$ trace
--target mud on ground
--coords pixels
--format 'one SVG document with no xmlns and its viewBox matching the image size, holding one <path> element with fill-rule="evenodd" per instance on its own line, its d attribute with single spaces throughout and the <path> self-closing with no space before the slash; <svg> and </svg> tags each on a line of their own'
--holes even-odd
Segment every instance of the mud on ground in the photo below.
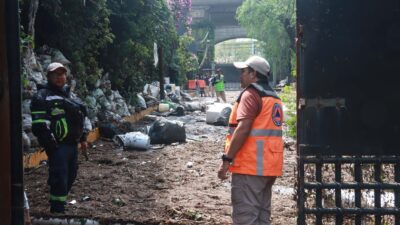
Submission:
<svg viewBox="0 0 400 225">
<path fill-rule="evenodd" d="M 145 151 L 124 151 L 111 142 L 99 141 L 93 144 L 97 147 L 89 150 L 89 162 L 80 154 L 78 176 L 68 197 L 68 201 L 76 200 L 76 204 L 67 204 L 66 218 L 92 218 L 103 224 L 110 224 L 118 222 L 122 224 L 130 222 L 138 224 L 231 224 L 230 187 L 230 181 L 220 181 L 217 177 L 217 170 L 221 161 L 220 157 L 223 151 L 224 139 L 227 127 L 207 125 L 205 121 L 205 113 L 195 112 L 183 117 L 168 117 L 168 119 L 180 119 L 186 122 L 187 143 L 169 145 L 162 148 Z M 296 204 L 293 191 L 296 179 L 296 153 L 292 147 L 285 149 L 285 156 L 284 175 L 276 181 L 273 191 L 273 201 L 272 224 L 296 224 Z M 30 203 L 32 217 L 50 217 L 48 205 L 47 166 L 44 166 L 25 173 L 25 185 Z M 239 92 L 227 92 L 229 102 L 233 102 L 235 96 Z"/>
</svg>

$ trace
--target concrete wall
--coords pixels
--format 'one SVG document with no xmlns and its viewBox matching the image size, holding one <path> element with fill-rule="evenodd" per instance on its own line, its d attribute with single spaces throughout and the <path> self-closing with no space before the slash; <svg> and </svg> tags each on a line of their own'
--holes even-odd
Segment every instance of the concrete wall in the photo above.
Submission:
<svg viewBox="0 0 400 225">
<path fill-rule="evenodd" d="M 239 38 L 246 38 L 248 37 L 245 29 L 239 26 L 223 26 L 221 27 L 217 27 L 215 30 L 215 40 L 216 44 L 227 40 Z"/>
</svg>

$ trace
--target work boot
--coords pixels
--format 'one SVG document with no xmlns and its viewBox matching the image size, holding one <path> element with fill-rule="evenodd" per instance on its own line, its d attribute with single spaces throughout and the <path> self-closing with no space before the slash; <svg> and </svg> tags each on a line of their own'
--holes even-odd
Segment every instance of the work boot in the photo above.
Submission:
<svg viewBox="0 0 400 225">
<path fill-rule="evenodd" d="M 50 213 L 55 214 L 63 214 L 61 215 L 65 214 L 65 205 L 64 207 L 65 203 L 64 202 L 56 201 L 50 201 Z"/>
</svg>

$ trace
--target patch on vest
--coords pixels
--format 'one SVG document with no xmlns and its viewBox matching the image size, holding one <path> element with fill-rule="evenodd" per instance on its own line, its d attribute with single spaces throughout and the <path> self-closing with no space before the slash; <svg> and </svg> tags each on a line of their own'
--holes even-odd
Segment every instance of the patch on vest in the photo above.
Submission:
<svg viewBox="0 0 400 225">
<path fill-rule="evenodd" d="M 281 126 L 282 124 L 282 118 L 283 112 L 281 106 L 277 103 L 275 103 L 273 107 L 272 114 L 272 119 L 275 125 L 277 126 Z"/>
</svg>

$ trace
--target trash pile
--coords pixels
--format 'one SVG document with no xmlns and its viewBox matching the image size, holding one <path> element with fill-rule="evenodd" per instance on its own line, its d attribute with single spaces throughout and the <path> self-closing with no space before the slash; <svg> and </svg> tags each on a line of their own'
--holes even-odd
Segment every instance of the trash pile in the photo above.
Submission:
<svg viewBox="0 0 400 225">
<path fill-rule="evenodd" d="M 85 119 L 85 129 L 90 130 L 98 126 L 102 140 L 114 141 L 118 145 L 126 149 L 148 150 L 152 145 L 159 144 L 164 144 L 181 143 L 186 141 L 186 134 L 184 122 L 164 119 L 165 117 L 174 116 L 181 117 L 188 113 L 197 112 L 206 112 L 206 123 L 214 125 L 226 126 L 231 112 L 231 104 L 214 104 L 214 101 L 199 101 L 173 84 L 166 84 L 164 89 L 166 98 L 160 101 L 160 83 L 156 81 L 145 85 L 142 92 L 136 94 L 137 100 L 137 104 L 133 106 L 129 105 L 119 92 L 111 88 L 111 83 L 108 72 L 100 79 L 96 81 L 92 90 L 84 96 L 78 96 L 74 93 L 77 81 L 74 78 L 69 67 L 71 63 L 59 50 L 44 46 L 37 50 L 37 55 L 32 49 L 26 48 L 23 53 L 23 100 L 22 108 L 23 128 L 23 145 L 25 151 L 34 151 L 40 147 L 36 138 L 32 133 L 32 119 L 30 113 L 30 107 L 31 99 L 36 92 L 39 85 L 44 85 L 47 83 L 46 74 L 46 69 L 49 64 L 53 62 L 60 62 L 67 68 L 68 84 L 74 97 L 83 99 L 87 106 L 88 110 L 88 115 Z M 153 120 L 146 126 L 138 128 L 124 119 L 135 113 L 156 105 L 158 105 L 158 110 L 154 114 Z"/>
<path fill-rule="evenodd" d="M 30 105 L 33 95 L 37 92 L 38 86 L 47 84 L 46 69 L 49 64 L 53 62 L 61 62 L 67 69 L 67 74 L 68 84 L 74 97 L 83 99 L 87 106 L 88 110 L 88 116 L 85 121 L 85 129 L 91 130 L 95 127 L 114 124 L 119 127 L 125 127 L 126 123 L 123 118 L 152 106 L 158 104 L 157 98 L 149 96 L 145 93 L 137 93 L 139 103 L 134 106 L 128 105 L 126 101 L 117 90 L 111 90 L 111 82 L 108 78 L 108 74 L 106 74 L 94 84 L 94 90 L 89 93 L 85 96 L 77 96 L 75 92 L 76 81 L 69 67 L 71 63 L 59 50 L 51 48 L 47 46 L 43 46 L 35 52 L 30 48 L 23 48 L 22 57 L 22 76 L 23 90 L 22 95 L 23 99 L 22 104 L 23 132 L 22 130 L 24 152 L 34 152 L 40 147 L 38 141 L 31 131 L 32 127 L 32 121 L 30 109 Z M 152 88 L 159 89 L 159 87 L 152 85 Z"/>
</svg>

